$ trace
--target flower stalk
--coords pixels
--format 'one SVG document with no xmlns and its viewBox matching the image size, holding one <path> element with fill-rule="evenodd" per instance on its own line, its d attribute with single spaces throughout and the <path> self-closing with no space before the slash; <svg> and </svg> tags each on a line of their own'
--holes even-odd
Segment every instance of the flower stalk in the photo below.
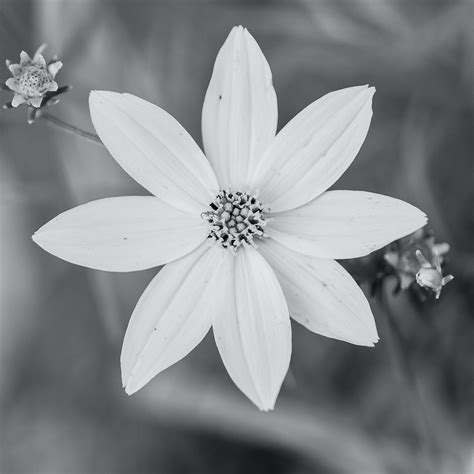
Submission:
<svg viewBox="0 0 474 474">
<path fill-rule="evenodd" d="M 387 342 L 387 347 L 394 370 L 398 374 L 403 391 L 405 399 L 413 421 L 414 428 L 417 434 L 419 459 L 418 472 L 423 473 L 429 473 L 434 472 L 434 465 L 436 461 L 434 457 L 437 451 L 436 446 L 436 441 L 433 437 L 428 415 L 426 411 L 422 396 L 420 392 L 418 381 L 407 348 L 406 340 L 399 326 L 397 317 L 393 311 L 387 295 L 387 289 L 380 285 L 376 296 L 382 309 L 386 322 L 386 330 L 384 336 Z"/>
<path fill-rule="evenodd" d="M 95 134 L 88 132 L 66 122 L 60 119 L 55 116 L 48 113 L 40 112 L 37 116 L 37 118 L 43 118 L 47 123 L 56 128 L 66 131 L 66 132 L 75 134 L 89 141 L 102 145 L 100 138 Z"/>
</svg>

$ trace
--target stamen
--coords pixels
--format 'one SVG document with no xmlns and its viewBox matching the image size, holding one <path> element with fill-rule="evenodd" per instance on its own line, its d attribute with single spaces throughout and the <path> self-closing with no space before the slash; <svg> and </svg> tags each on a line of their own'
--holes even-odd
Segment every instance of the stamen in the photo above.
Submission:
<svg viewBox="0 0 474 474">
<path fill-rule="evenodd" d="M 237 249 L 243 245 L 257 246 L 255 240 L 268 236 L 263 230 L 267 222 L 263 214 L 269 211 L 258 201 L 257 196 L 248 192 L 221 190 L 214 201 L 209 206 L 210 210 L 202 213 L 201 217 L 209 223 L 210 230 L 208 238 L 215 240 L 222 248 L 229 249 L 235 254 Z"/>
</svg>

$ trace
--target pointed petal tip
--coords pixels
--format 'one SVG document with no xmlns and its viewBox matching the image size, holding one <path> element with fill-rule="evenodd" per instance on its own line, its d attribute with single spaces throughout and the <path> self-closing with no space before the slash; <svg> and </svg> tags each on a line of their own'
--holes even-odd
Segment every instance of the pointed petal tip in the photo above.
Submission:
<svg viewBox="0 0 474 474">
<path fill-rule="evenodd" d="M 134 373 L 129 374 L 125 379 L 122 374 L 122 383 L 125 393 L 129 396 L 133 395 L 140 390 L 150 383 L 163 369 L 159 370 L 151 376 L 149 376 L 144 378 L 143 375 L 138 374 Z"/>
<path fill-rule="evenodd" d="M 360 93 L 365 95 L 367 98 L 367 100 L 371 100 L 375 94 L 376 90 L 375 86 L 371 86 L 368 84 L 364 84 L 359 86 L 348 87 L 347 89 L 352 89 L 356 95 Z"/>
<path fill-rule="evenodd" d="M 45 250 L 48 251 L 45 246 L 45 241 L 44 243 L 43 239 L 45 232 L 41 230 L 46 226 L 42 226 L 42 227 L 32 234 L 31 238 L 34 243 Z"/>
<path fill-rule="evenodd" d="M 408 207 L 409 211 L 411 211 L 411 215 L 413 222 L 413 230 L 408 233 L 414 232 L 420 229 L 425 226 L 428 222 L 429 219 L 427 215 L 421 210 L 415 206 L 412 205 L 408 203 L 406 203 Z"/>
<path fill-rule="evenodd" d="M 33 233 L 31 237 L 34 242 L 37 243 L 39 242 L 47 231 L 50 223 L 52 222 L 50 221 L 49 221 L 45 223 L 35 231 Z"/>
<path fill-rule="evenodd" d="M 259 411 L 265 413 L 270 412 L 274 410 L 278 394 L 278 393 L 273 397 L 269 398 L 265 400 L 260 397 L 262 396 L 257 395 L 257 397 L 249 397 L 249 400 L 257 407 Z M 244 395 L 248 396 L 247 394 Z"/>
<path fill-rule="evenodd" d="M 244 26 L 242 25 L 235 25 L 231 30 L 228 36 L 229 38 L 233 36 L 239 35 L 238 38 L 239 41 L 242 41 L 245 37 L 249 37 L 253 39 L 253 37 L 249 30 Z"/>
<path fill-rule="evenodd" d="M 264 406 L 257 406 L 260 412 L 265 413 L 266 413 L 270 412 L 274 410 L 274 402 L 272 405 Z"/>
<path fill-rule="evenodd" d="M 371 86 L 371 85 L 367 83 L 365 84 L 350 86 L 331 92 L 334 93 L 339 93 L 345 91 L 351 91 L 355 93 L 356 94 L 362 92 L 372 95 L 374 94 L 376 90 L 375 86 Z"/>
<path fill-rule="evenodd" d="M 365 326 L 366 332 L 358 334 L 357 338 L 351 339 L 342 339 L 350 344 L 362 347 L 366 347 L 373 348 L 380 341 L 375 323 L 375 320 L 372 315 L 373 326 L 371 327 Z"/>
<path fill-rule="evenodd" d="M 146 385 L 149 382 L 142 383 L 144 382 L 141 383 L 134 378 L 133 373 L 126 375 L 122 372 L 122 385 L 125 392 L 128 396 L 130 396 L 134 394 Z"/>
<path fill-rule="evenodd" d="M 370 332 L 367 339 L 368 341 L 369 342 L 365 345 L 368 347 L 375 347 L 375 346 L 380 340 L 374 317 L 372 312 L 371 310 L 372 316 L 372 326 L 371 324 Z M 369 306 L 370 308 L 370 303 Z"/>
<path fill-rule="evenodd" d="M 247 393 L 242 391 L 248 398 L 258 409 L 261 412 L 272 412 L 275 408 L 276 402 L 280 392 L 281 386 L 275 393 L 271 394 L 270 393 L 266 394 L 258 393 L 252 397 Z"/>
<path fill-rule="evenodd" d="M 372 340 L 372 342 L 367 346 L 370 347 L 375 347 L 375 346 L 379 341 L 380 343 L 380 339 L 377 335 L 376 338 Z"/>
<path fill-rule="evenodd" d="M 136 389 L 132 387 L 131 388 L 129 384 L 123 387 L 125 392 L 128 396 L 132 396 L 135 392 L 136 394 L 137 389 Z"/>
<path fill-rule="evenodd" d="M 363 94 L 367 97 L 367 101 L 372 101 L 374 95 L 376 91 L 376 88 L 373 86 L 369 86 L 369 84 L 365 84 L 365 85 L 361 87 L 364 87 Z"/>
<path fill-rule="evenodd" d="M 364 347 L 373 348 L 380 340 L 376 332 L 375 335 L 369 336 L 365 338 L 361 336 L 357 340 L 355 339 L 348 339 L 344 341 L 348 343 L 357 346 Z"/>
</svg>

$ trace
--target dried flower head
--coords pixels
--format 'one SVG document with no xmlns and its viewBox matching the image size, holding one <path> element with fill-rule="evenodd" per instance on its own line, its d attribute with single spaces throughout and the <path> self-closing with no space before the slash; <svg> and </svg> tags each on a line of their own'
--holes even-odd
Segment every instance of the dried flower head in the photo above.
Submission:
<svg viewBox="0 0 474 474">
<path fill-rule="evenodd" d="M 405 290 L 409 288 L 415 283 L 420 287 L 433 292 L 438 300 L 442 287 L 454 278 L 452 275 L 443 277 L 441 265 L 444 260 L 444 256 L 449 250 L 449 244 L 445 243 L 435 243 L 435 238 L 432 232 L 421 229 L 411 235 L 400 240 L 391 245 L 388 250 L 384 255 L 385 260 L 393 270 L 398 277 L 401 289 Z"/>
<path fill-rule="evenodd" d="M 25 51 L 20 52 L 20 64 L 12 64 L 8 59 L 6 62 L 8 68 L 13 76 L 6 81 L 6 86 L 15 93 L 11 103 L 11 107 L 17 107 L 23 104 L 38 108 L 42 105 L 42 102 L 47 93 L 58 91 L 58 85 L 55 80 L 55 76 L 62 67 L 63 63 L 54 58 L 47 63 L 42 54 L 47 44 L 43 44 L 37 50 L 32 59 Z"/>
</svg>

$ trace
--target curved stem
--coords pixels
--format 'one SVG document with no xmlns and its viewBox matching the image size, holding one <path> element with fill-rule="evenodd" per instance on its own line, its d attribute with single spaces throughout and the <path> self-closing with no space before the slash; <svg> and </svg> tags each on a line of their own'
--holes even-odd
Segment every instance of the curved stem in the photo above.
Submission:
<svg viewBox="0 0 474 474">
<path fill-rule="evenodd" d="M 84 138 L 97 144 L 103 145 L 103 144 L 98 136 L 92 133 L 83 130 L 77 127 L 67 123 L 48 113 L 42 113 L 38 114 L 38 118 L 41 118 L 45 120 L 54 127 L 62 129 L 80 136 Z"/>
</svg>

